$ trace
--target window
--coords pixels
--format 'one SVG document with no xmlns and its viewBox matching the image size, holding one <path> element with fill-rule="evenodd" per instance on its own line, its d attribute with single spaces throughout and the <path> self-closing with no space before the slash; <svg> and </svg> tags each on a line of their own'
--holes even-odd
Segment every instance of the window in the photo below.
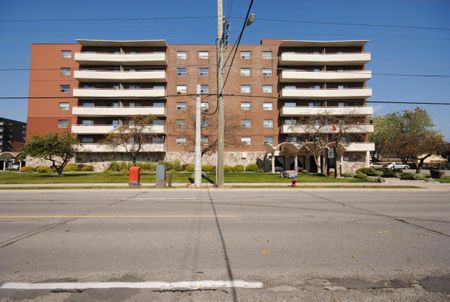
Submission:
<svg viewBox="0 0 450 302">
<path fill-rule="evenodd" d="M 262 51 L 262 58 L 265 59 L 272 59 L 272 52 L 270 51 Z"/>
<path fill-rule="evenodd" d="M 121 102 L 119 101 L 113 101 L 111 105 L 113 108 L 120 108 L 121 106 Z M 131 104 L 134 104 L 132 103 L 130 103 L 130 106 L 131 108 L 132 106 Z"/>
<path fill-rule="evenodd" d="M 185 145 L 186 143 L 186 137 L 177 137 L 176 140 L 176 144 L 179 145 Z"/>
<path fill-rule="evenodd" d="M 156 136 L 152 138 L 152 143 L 159 144 L 164 143 L 164 137 L 158 136 Z"/>
<path fill-rule="evenodd" d="M 272 69 L 270 68 L 263 68 L 263 72 L 262 70 L 263 76 L 272 76 Z"/>
<path fill-rule="evenodd" d="M 66 59 L 68 58 L 72 58 L 72 51 L 70 50 L 62 50 L 61 53 L 61 57 Z"/>
<path fill-rule="evenodd" d="M 95 140 L 91 137 L 82 137 L 81 139 L 81 143 L 93 143 L 94 141 Z"/>
<path fill-rule="evenodd" d="M 206 145 L 208 145 L 209 141 L 208 137 L 207 136 L 203 136 L 202 138 L 201 136 L 201 144 Z"/>
<path fill-rule="evenodd" d="M 247 145 L 251 145 L 251 137 L 241 137 L 241 143 Z"/>
<path fill-rule="evenodd" d="M 165 103 L 163 102 L 153 102 L 153 107 L 156 108 L 163 108 L 165 107 Z"/>
<path fill-rule="evenodd" d="M 314 102 L 309 102 L 308 105 L 310 107 L 321 107 L 321 103 L 316 101 L 312 101 Z"/>
<path fill-rule="evenodd" d="M 249 51 L 241 51 L 240 54 L 241 59 L 245 59 L 247 60 L 251 58 L 251 52 Z"/>
<path fill-rule="evenodd" d="M 60 70 L 60 75 L 65 76 L 70 76 L 71 74 L 71 69 L 67 67 L 62 67 Z"/>
<path fill-rule="evenodd" d="M 284 105 L 284 107 L 296 107 L 296 102 L 285 102 Z"/>
<path fill-rule="evenodd" d="M 297 124 L 297 120 L 293 119 L 287 119 L 284 121 L 284 125 L 291 126 L 292 126 Z"/>
<path fill-rule="evenodd" d="M 90 126 L 94 125 L 94 120 L 89 120 L 83 119 L 81 122 L 82 125 L 85 126 Z"/>
<path fill-rule="evenodd" d="M 186 60 L 187 58 L 187 52 L 185 51 L 177 51 L 176 55 L 177 59 L 182 60 Z"/>
<path fill-rule="evenodd" d="M 269 102 L 264 102 L 263 105 L 263 110 L 265 111 L 269 111 L 273 110 L 273 103 Z"/>
<path fill-rule="evenodd" d="M 272 136 L 264 136 L 264 141 L 262 141 L 266 144 L 273 144 L 274 142 L 274 137 Z"/>
<path fill-rule="evenodd" d="M 120 123 L 121 124 L 120 120 L 119 120 L 115 119 L 117 120 L 112 120 L 112 124 L 113 128 L 115 128 L 119 127 Z"/>
<path fill-rule="evenodd" d="M 181 128 L 185 128 L 186 126 L 186 120 L 184 119 L 177 119 L 176 122 L 176 127 Z"/>
<path fill-rule="evenodd" d="M 263 85 L 263 93 L 272 93 L 272 85 Z"/>
<path fill-rule="evenodd" d="M 251 72 L 250 68 L 241 68 L 240 71 L 240 75 L 244 77 L 246 77 L 250 76 Z"/>
<path fill-rule="evenodd" d="M 209 52 L 207 51 L 199 51 L 198 54 L 198 58 L 201 59 L 208 59 L 209 57 Z"/>
<path fill-rule="evenodd" d="M 186 93 L 187 91 L 187 86 L 185 85 L 178 85 L 177 84 L 176 89 L 177 94 Z"/>
<path fill-rule="evenodd" d="M 209 93 L 209 86 L 207 85 L 200 85 L 200 93 L 205 94 L 205 93 Z"/>
<path fill-rule="evenodd" d="M 249 85 L 241 85 L 240 90 L 241 93 L 250 93 L 251 91 L 251 86 Z"/>
<path fill-rule="evenodd" d="M 242 102 L 241 105 L 241 110 L 247 111 L 251 109 L 251 103 L 249 102 Z"/>
<path fill-rule="evenodd" d="M 141 85 L 137 84 L 132 84 L 128 86 L 128 89 L 131 90 L 136 90 L 141 89 Z"/>
<path fill-rule="evenodd" d="M 157 120 L 153 120 L 152 125 L 159 126 L 164 126 L 164 120 L 160 119 L 155 119 Z"/>
<path fill-rule="evenodd" d="M 321 85 L 313 85 L 312 88 L 316 90 L 320 90 L 321 89 Z"/>
<path fill-rule="evenodd" d="M 264 119 L 263 123 L 263 127 L 266 128 L 273 128 L 273 120 L 271 119 Z"/>
<path fill-rule="evenodd" d="M 68 102 L 60 102 L 59 105 L 59 109 L 62 110 L 69 110 L 69 106 L 70 107 Z"/>
<path fill-rule="evenodd" d="M 338 107 L 346 107 L 347 103 L 342 101 L 340 102 L 338 102 Z"/>
<path fill-rule="evenodd" d="M 69 93 L 70 91 L 70 85 L 66 84 L 62 84 L 61 86 L 60 84 L 60 92 L 65 93 Z"/>
<path fill-rule="evenodd" d="M 58 120 L 58 128 L 68 128 L 69 121 L 64 119 L 65 120 Z"/>
<path fill-rule="evenodd" d="M 182 111 L 186 110 L 186 102 L 177 102 L 176 105 L 176 110 L 180 110 Z"/>
<path fill-rule="evenodd" d="M 209 103 L 205 102 L 202 102 L 201 105 L 201 111 L 202 111 L 204 112 L 209 110 Z"/>
<path fill-rule="evenodd" d="M 340 90 L 344 89 L 346 87 L 343 85 L 338 85 L 337 89 L 338 88 Z"/>
<path fill-rule="evenodd" d="M 199 70 L 199 76 L 208 76 L 209 74 L 209 69 L 205 67 L 200 67 Z"/>
<path fill-rule="evenodd" d="M 177 76 L 186 76 L 187 72 L 186 73 L 186 68 L 182 67 L 178 67 L 177 70 Z"/>
<path fill-rule="evenodd" d="M 95 103 L 93 102 L 83 102 L 82 105 L 82 107 L 95 107 Z"/>
<path fill-rule="evenodd" d="M 201 122 L 201 128 L 205 128 L 209 127 L 209 120 L 207 119 L 202 119 Z"/>
<path fill-rule="evenodd" d="M 251 120 L 249 119 L 242 119 L 240 124 L 242 128 L 251 128 Z"/>
<path fill-rule="evenodd" d="M 297 87 L 294 85 L 285 85 L 283 88 L 283 89 L 288 90 L 295 90 Z"/>
</svg>

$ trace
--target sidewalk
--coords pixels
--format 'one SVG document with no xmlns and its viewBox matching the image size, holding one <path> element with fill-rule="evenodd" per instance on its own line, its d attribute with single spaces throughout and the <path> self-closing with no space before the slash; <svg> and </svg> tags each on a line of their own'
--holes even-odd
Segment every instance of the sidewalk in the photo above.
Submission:
<svg viewBox="0 0 450 302">
<path fill-rule="evenodd" d="M 302 182 L 297 183 L 297 189 L 306 188 L 319 188 L 348 189 L 350 188 L 355 189 L 361 188 L 370 189 L 420 189 L 439 190 L 450 191 L 450 184 L 432 183 L 421 181 L 412 181 L 396 179 L 386 179 L 385 183 L 300 183 Z M 59 189 L 57 188 L 68 189 L 72 188 L 80 189 L 84 188 L 89 189 L 105 189 L 109 188 L 114 189 L 128 189 L 129 187 L 127 183 L 71 183 L 67 184 L 0 184 L 0 189 Z M 236 188 L 249 188 L 262 189 L 266 188 L 271 189 L 282 188 L 292 189 L 290 183 L 226 183 L 224 187 L 229 189 Z M 186 183 L 185 183 L 173 183 L 171 188 L 194 188 Z M 142 183 L 140 188 L 149 189 L 157 187 L 154 183 Z M 215 188 L 211 184 L 202 183 L 202 188 Z M 166 187 L 166 189 L 170 189 L 170 187 Z"/>
</svg>

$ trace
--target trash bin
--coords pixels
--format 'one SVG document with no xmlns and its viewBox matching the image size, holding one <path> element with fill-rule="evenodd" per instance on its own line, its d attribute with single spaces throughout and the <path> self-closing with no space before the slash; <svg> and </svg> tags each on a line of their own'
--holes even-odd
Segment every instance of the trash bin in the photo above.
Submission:
<svg viewBox="0 0 450 302">
<path fill-rule="evenodd" d="M 291 179 L 291 187 L 296 187 L 297 177 L 297 175 L 293 175 L 289 178 Z"/>
<path fill-rule="evenodd" d="M 129 185 L 131 187 L 136 187 L 140 186 L 140 167 L 136 166 L 134 167 L 130 167 L 128 175 Z"/>
</svg>

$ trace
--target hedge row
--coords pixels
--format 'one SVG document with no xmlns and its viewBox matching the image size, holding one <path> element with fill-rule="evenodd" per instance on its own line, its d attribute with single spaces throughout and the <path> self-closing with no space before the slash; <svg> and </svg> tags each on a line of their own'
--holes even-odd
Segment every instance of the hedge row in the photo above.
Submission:
<svg viewBox="0 0 450 302">
<path fill-rule="evenodd" d="M 29 166 L 23 166 L 20 171 L 26 173 L 38 172 L 39 173 L 51 173 L 56 171 L 51 167 L 47 166 L 39 166 L 35 167 Z M 84 172 L 93 171 L 93 166 L 89 165 L 81 164 L 67 164 L 64 169 L 64 172 L 71 172 L 82 171 Z"/>
</svg>

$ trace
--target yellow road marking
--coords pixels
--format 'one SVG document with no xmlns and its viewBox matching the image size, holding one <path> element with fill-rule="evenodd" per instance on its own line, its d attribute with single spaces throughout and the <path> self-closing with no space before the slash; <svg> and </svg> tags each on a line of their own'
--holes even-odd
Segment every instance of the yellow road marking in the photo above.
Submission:
<svg viewBox="0 0 450 302">
<path fill-rule="evenodd" d="M 130 214 L 132 215 L 20 215 L 0 216 L 0 219 L 115 219 L 129 219 L 144 218 L 163 219 L 167 218 L 192 219 L 198 219 L 196 218 L 207 219 L 216 218 L 216 215 L 201 215 L 179 214 L 142 214 L 136 215 Z M 217 218 L 239 218 L 239 216 L 235 215 L 217 215 Z"/>
</svg>

